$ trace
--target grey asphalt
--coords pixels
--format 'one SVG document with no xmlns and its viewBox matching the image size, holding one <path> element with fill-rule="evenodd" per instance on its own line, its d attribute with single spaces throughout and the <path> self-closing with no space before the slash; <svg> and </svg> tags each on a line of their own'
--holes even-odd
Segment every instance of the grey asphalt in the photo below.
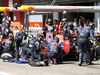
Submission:
<svg viewBox="0 0 100 75">
<path fill-rule="evenodd" d="M 99 66 L 97 61 L 93 61 L 94 65 L 88 65 L 85 63 L 83 63 L 83 66 L 78 66 L 78 61 L 64 61 L 63 64 L 57 65 L 50 65 L 46 67 L 33 67 L 27 64 L 18 64 L 14 63 L 4 62 L 0 59 L 0 75 L 100 75 L 100 64 Z"/>
</svg>

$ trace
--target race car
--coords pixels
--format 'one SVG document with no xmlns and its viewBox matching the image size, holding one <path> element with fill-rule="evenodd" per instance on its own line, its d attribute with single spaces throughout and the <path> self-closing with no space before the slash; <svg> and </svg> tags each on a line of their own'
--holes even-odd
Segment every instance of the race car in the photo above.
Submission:
<svg viewBox="0 0 100 75">
<path fill-rule="evenodd" d="M 77 50 L 78 46 L 77 48 L 77 42 L 76 44 L 78 35 L 69 35 L 67 36 L 71 39 L 64 39 L 65 37 L 64 38 L 64 34 L 61 30 L 61 32 L 59 32 L 59 34 L 54 37 L 58 37 L 59 39 L 59 43 L 61 46 L 62 51 L 63 55 L 63 57 L 66 57 L 64 58 L 69 57 L 67 58 L 72 57 L 71 59 L 76 58 L 78 55 L 78 48 Z M 52 41 L 53 41 L 53 36 L 54 38 L 53 34 L 55 33 L 51 32 L 47 33 L 49 32 L 46 33 L 45 31 L 46 35 L 45 39 L 46 37 L 46 42 L 43 42 L 41 45 L 42 50 L 45 55 L 47 53 L 46 49 L 48 45 L 49 42 Z M 44 31 L 45 27 L 44 29 L 44 26 L 42 30 Z M 46 27 L 46 29 L 47 29 L 47 28 Z"/>
</svg>

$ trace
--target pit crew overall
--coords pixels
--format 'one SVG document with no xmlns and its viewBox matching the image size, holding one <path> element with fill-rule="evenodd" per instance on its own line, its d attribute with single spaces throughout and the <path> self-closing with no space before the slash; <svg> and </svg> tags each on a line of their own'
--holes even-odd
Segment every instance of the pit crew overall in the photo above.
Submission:
<svg viewBox="0 0 100 75">
<path fill-rule="evenodd" d="M 19 59 L 18 55 L 19 57 L 19 48 L 22 41 L 24 35 L 26 38 L 27 34 L 26 36 L 25 32 L 17 32 L 15 36 L 15 44 L 16 42 L 15 49 L 15 55 L 16 59 L 20 60 Z"/>
<path fill-rule="evenodd" d="M 82 64 L 83 62 L 83 56 L 84 50 L 87 54 L 87 57 L 88 63 L 91 63 L 91 53 L 89 43 L 89 37 L 91 37 L 91 40 L 94 41 L 94 37 L 93 28 L 89 26 L 90 27 L 84 28 L 81 27 L 77 28 L 77 32 L 79 36 L 78 39 L 78 44 L 79 58 L 79 64 Z"/>
</svg>

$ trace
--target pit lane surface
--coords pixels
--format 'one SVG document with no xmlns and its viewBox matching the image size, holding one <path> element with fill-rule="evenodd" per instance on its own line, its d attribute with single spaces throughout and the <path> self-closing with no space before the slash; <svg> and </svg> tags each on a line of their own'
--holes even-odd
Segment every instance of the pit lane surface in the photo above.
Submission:
<svg viewBox="0 0 100 75">
<path fill-rule="evenodd" d="M 84 62 L 83 66 L 78 66 L 78 61 L 66 61 L 62 63 L 64 64 L 56 65 L 50 65 L 47 67 L 31 67 L 30 65 L 26 64 L 18 64 L 14 63 L 4 62 L 0 59 L 0 75 L 100 75 L 100 65 L 97 64 L 97 61 L 92 62 L 95 64 L 93 65 L 89 65 L 87 66 Z"/>
</svg>

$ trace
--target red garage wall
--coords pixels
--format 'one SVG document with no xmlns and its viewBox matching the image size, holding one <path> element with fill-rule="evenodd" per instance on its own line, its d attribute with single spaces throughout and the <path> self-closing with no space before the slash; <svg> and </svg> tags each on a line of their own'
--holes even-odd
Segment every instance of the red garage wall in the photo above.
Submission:
<svg viewBox="0 0 100 75">
<path fill-rule="evenodd" d="M 25 24 L 24 23 L 24 12 L 13 12 L 13 19 L 14 27 L 17 26 L 21 31 L 21 25 Z M 18 3 L 18 7 L 19 5 L 19 0 L 13 0 L 13 4 Z M 14 20 L 14 17 L 16 17 L 16 20 Z"/>
<path fill-rule="evenodd" d="M 13 12 L 13 18 L 14 28 L 17 26 L 20 30 L 21 29 L 21 25 L 25 24 L 24 23 L 24 12 Z M 9 5 L 9 0 L 3 0 L 3 5 L 4 7 L 8 7 Z M 19 0 L 13 0 L 13 4 L 18 3 L 18 7 L 19 5 Z M 6 16 L 9 16 L 9 12 L 5 13 L 8 15 Z M 15 17 L 16 19 L 15 21 L 14 19 Z M 4 16 L 5 16 L 5 15 L 4 14 Z"/>
<path fill-rule="evenodd" d="M 8 1 L 10 0 L 3 0 L 3 7 L 8 7 Z M 7 12 L 6 15 L 10 16 L 9 15 L 9 12 Z M 5 16 L 5 14 L 3 15 Z"/>
</svg>

